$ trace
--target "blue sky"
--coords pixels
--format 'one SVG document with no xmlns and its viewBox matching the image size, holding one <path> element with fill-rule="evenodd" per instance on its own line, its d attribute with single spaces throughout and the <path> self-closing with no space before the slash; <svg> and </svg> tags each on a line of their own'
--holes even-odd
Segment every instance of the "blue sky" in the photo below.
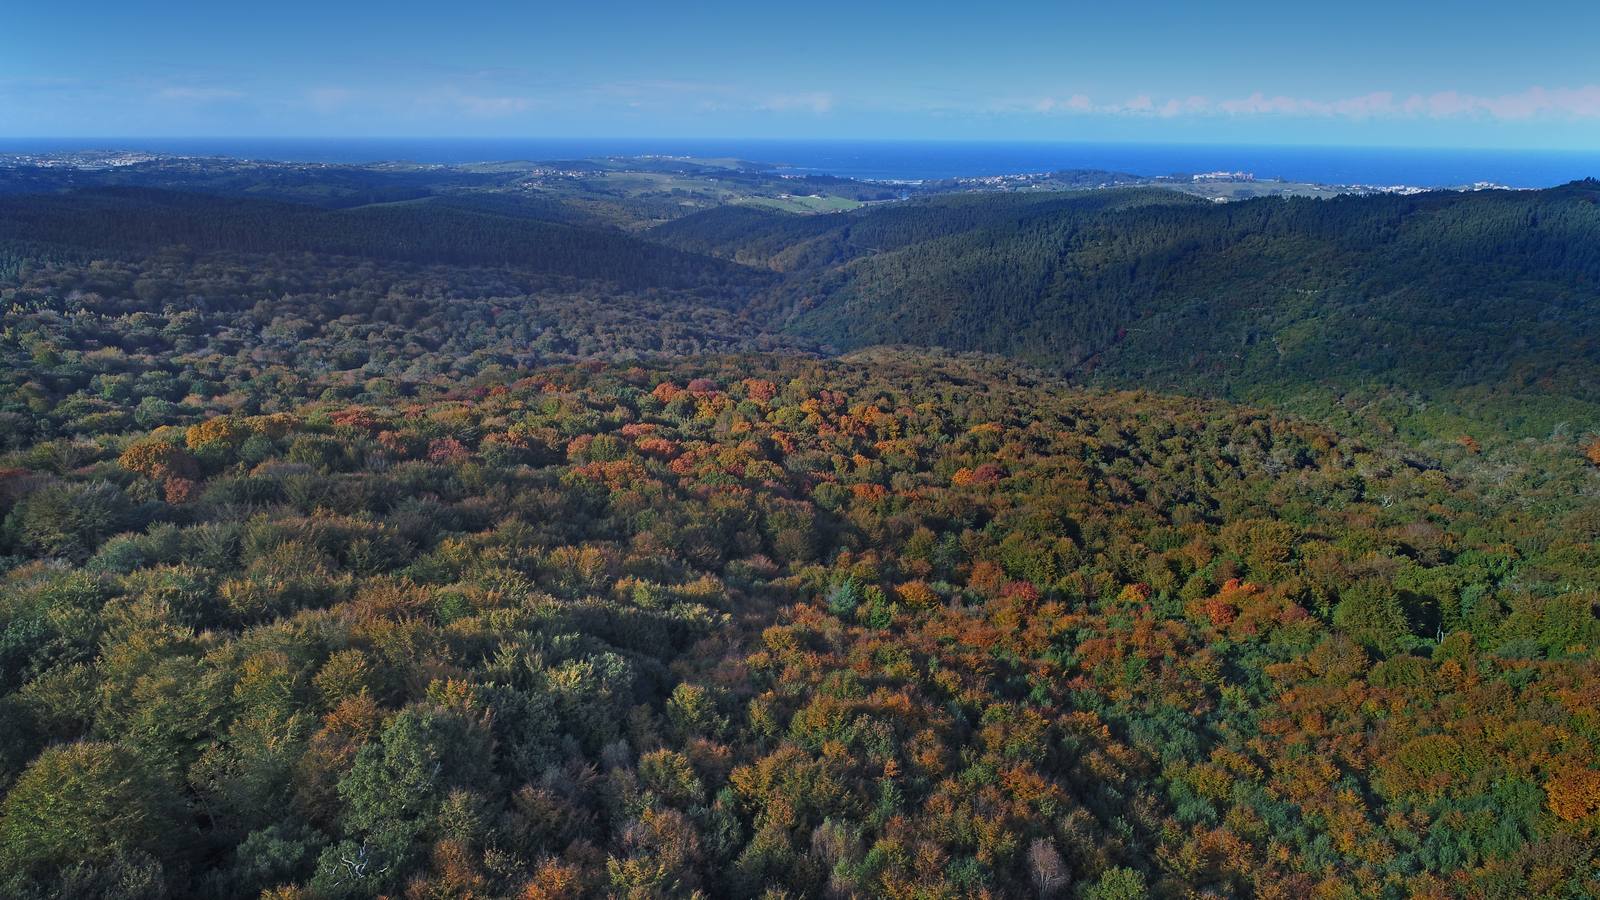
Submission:
<svg viewBox="0 0 1600 900">
<path fill-rule="evenodd" d="M 328 136 L 909 138 L 1280 143 L 1600 149 L 1600 2 L 1350 2 L 1334 4 L 1234 3 L 811 3 L 805 4 L 588 2 L 306 3 L 249 4 L 83 0 L 71 4 L 15 3 L 0 22 L 0 136 Z"/>
</svg>

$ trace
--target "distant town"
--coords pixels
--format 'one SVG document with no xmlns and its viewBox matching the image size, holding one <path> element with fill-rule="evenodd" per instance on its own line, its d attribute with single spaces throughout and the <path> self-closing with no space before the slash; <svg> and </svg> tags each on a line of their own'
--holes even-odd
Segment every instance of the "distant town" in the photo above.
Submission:
<svg viewBox="0 0 1600 900">
<path fill-rule="evenodd" d="M 497 174 L 512 178 L 510 185 L 523 191 L 566 191 L 573 183 L 630 176 L 647 180 L 622 189 L 630 192 L 714 190 L 721 200 L 746 200 L 800 213 L 839 212 L 867 203 L 889 202 L 932 193 L 996 191 L 1009 192 L 1095 190 L 1132 187 L 1154 187 L 1194 195 L 1220 203 L 1268 196 L 1328 198 L 1344 195 L 1394 194 L 1407 195 L 1441 189 L 1402 184 L 1332 184 L 1261 177 L 1250 171 L 1225 170 L 1152 176 L 1096 169 L 1076 169 L 915 180 L 841 178 L 816 172 L 796 172 L 776 164 L 738 160 L 710 160 L 660 155 L 538 162 L 489 162 L 454 166 L 393 161 L 359 165 L 242 160 L 215 156 L 172 155 L 116 149 L 37 153 L 0 153 L 0 168 L 60 173 L 63 188 L 86 183 L 70 173 L 83 173 L 93 183 L 142 183 L 145 178 L 186 171 L 279 170 L 286 172 L 337 169 L 373 172 L 410 172 L 452 170 L 474 175 Z M 1499 183 L 1482 181 L 1442 189 L 1464 191 L 1513 190 Z"/>
</svg>

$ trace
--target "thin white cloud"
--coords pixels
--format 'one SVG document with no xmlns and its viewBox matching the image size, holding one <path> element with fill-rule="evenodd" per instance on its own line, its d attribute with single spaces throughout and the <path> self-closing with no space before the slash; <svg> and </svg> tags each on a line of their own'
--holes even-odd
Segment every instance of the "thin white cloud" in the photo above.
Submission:
<svg viewBox="0 0 1600 900">
<path fill-rule="evenodd" d="M 530 111 L 539 103 L 534 98 L 511 96 L 486 96 L 462 95 L 457 98 L 457 102 L 464 113 L 472 117 L 494 118 L 514 115 Z"/>
<path fill-rule="evenodd" d="M 767 97 L 757 103 L 756 108 L 763 111 L 785 112 L 790 111 L 804 111 L 820 115 L 831 112 L 834 107 L 834 99 L 831 93 L 823 92 L 804 92 L 806 93 L 782 94 Z"/>
<path fill-rule="evenodd" d="M 1007 101 L 990 106 L 993 112 L 1014 112 L 1025 109 L 1040 113 L 1075 115 L 1115 115 L 1148 116 L 1166 118 L 1210 112 L 1214 107 L 1208 98 L 1200 96 L 1157 98 L 1145 92 L 1120 102 L 1098 103 L 1082 92 L 1062 97 L 1047 97 L 1023 102 Z"/>
<path fill-rule="evenodd" d="M 728 95 L 737 93 L 739 89 L 735 85 L 714 82 L 666 79 L 609 82 L 593 85 L 585 89 L 587 93 L 605 96 L 619 96 L 632 98 L 651 97 L 680 97 L 686 95 Z"/>
<path fill-rule="evenodd" d="M 1404 113 L 1403 106 L 1397 102 L 1393 92 L 1376 92 L 1330 101 L 1325 101 L 1281 95 L 1269 96 L 1256 92 L 1246 97 L 1222 101 L 1217 104 L 1217 110 L 1228 115 L 1280 115 L 1310 117 L 1337 117 L 1360 119 L 1400 115 Z"/>
<path fill-rule="evenodd" d="M 491 95 L 467 92 L 454 88 L 437 88 L 409 99 L 411 111 L 430 117 L 447 116 L 460 116 L 483 119 L 510 118 L 547 105 L 544 101 L 533 97 L 513 95 Z"/>
<path fill-rule="evenodd" d="M 1063 98 L 1046 97 L 1034 102 L 1032 106 L 1037 112 L 1046 113 L 1060 112 L 1067 113 L 1087 113 L 1095 111 L 1095 106 L 1092 100 L 1085 94 L 1079 93 Z"/>
<path fill-rule="evenodd" d="M 242 92 L 234 90 L 215 88 L 183 87 L 166 87 L 157 92 L 156 97 L 164 101 L 186 103 L 206 103 L 241 99 L 245 96 Z"/>
<path fill-rule="evenodd" d="M 1485 97 L 1449 92 L 1407 99 L 1408 110 L 1414 103 L 1426 109 L 1427 114 L 1437 117 L 1460 115 L 1487 115 L 1495 118 L 1512 120 L 1548 116 L 1575 118 L 1600 118 L 1600 84 L 1575 88 L 1549 89 L 1537 86 L 1518 93 Z"/>
<path fill-rule="evenodd" d="M 346 108 L 357 96 L 357 92 L 347 88 L 326 86 L 314 88 L 306 92 L 305 101 L 314 111 L 325 115 L 339 112 Z"/>
<path fill-rule="evenodd" d="M 1600 119 L 1600 84 L 1580 87 L 1551 89 L 1536 86 L 1519 92 L 1495 95 L 1478 95 L 1452 90 L 1401 97 L 1390 91 L 1380 91 L 1332 100 L 1260 92 L 1214 102 L 1203 96 L 1157 98 L 1145 93 L 1120 102 L 1098 103 L 1081 93 L 1021 102 L 1007 101 L 991 105 L 994 112 L 1030 111 L 1047 114 L 1112 115 L 1170 117 L 1207 115 L 1242 117 L 1280 116 L 1284 117 L 1364 119 L 1387 118 L 1439 119 L 1472 118 L 1506 121 L 1538 119 Z"/>
<path fill-rule="evenodd" d="M 740 85 L 714 82 L 664 79 L 605 83 L 588 88 L 587 94 L 607 100 L 620 100 L 632 109 L 648 108 L 666 111 L 687 109 L 702 113 L 750 111 L 773 112 L 806 112 L 819 115 L 832 112 L 836 105 L 835 95 L 824 91 L 782 91 L 762 93 Z"/>
<path fill-rule="evenodd" d="M 703 115 L 765 112 L 769 113 L 825 115 L 836 110 L 836 95 L 823 91 L 766 91 L 708 82 L 658 80 L 631 82 L 609 82 L 555 92 L 539 92 L 514 84 L 482 85 L 444 83 L 417 90 L 326 85 L 302 89 L 288 105 L 328 117 L 359 112 L 376 115 L 392 114 L 427 120 L 460 119 L 514 119 L 531 114 L 567 114 L 608 110 L 658 114 Z"/>
</svg>

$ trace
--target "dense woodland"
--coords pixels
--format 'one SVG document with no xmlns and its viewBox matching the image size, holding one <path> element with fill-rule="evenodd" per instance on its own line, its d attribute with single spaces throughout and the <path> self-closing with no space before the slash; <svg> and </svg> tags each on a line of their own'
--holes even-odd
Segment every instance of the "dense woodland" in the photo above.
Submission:
<svg viewBox="0 0 1600 900">
<path fill-rule="evenodd" d="M 1215 204 L 1157 191 L 961 195 L 887 203 L 848 214 L 800 216 L 731 205 L 658 224 L 660 206 L 487 191 L 477 179 L 397 181 L 403 201 L 362 206 L 344 172 L 288 186 L 309 204 L 212 173 L 205 193 L 128 185 L 0 196 L 0 897 L 1061 897 L 1572 897 L 1600 895 L 1600 399 L 1595 380 L 1600 188 Z"/>
<path fill-rule="evenodd" d="M 943 197 L 842 216 L 800 218 L 727 206 L 659 227 L 655 233 L 673 245 L 788 272 L 784 285 L 769 294 L 767 311 L 792 330 L 844 349 L 886 343 L 930 345 L 1007 354 L 1102 385 L 1148 387 L 1278 404 L 1327 418 L 1347 400 L 1388 404 L 1387 418 L 1421 435 L 1486 424 L 1515 435 L 1544 435 L 1558 422 L 1596 418 L 1600 384 L 1600 183 L 1589 181 L 1547 191 L 1263 200 L 1218 204 L 1155 190 Z"/>
</svg>

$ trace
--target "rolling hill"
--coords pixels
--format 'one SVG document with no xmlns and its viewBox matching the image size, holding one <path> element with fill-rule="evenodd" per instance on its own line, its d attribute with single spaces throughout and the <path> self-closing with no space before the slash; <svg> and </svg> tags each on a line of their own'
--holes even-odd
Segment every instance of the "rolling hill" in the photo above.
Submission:
<svg viewBox="0 0 1600 900">
<path fill-rule="evenodd" d="M 377 203 L 291 202 L 226 177 L 224 192 L 121 186 L 0 196 L 0 895 L 7 898 L 728 897 L 1571 897 L 1600 895 L 1600 449 L 1596 386 L 1597 184 L 1555 190 L 1217 204 L 1160 190 L 951 194 L 806 217 L 737 204 L 691 214 L 674 175 L 592 195 L 431 189 Z M 290 195 L 347 190 L 309 176 Z"/>
<path fill-rule="evenodd" d="M 743 209 L 717 209 L 662 226 L 651 235 L 668 244 L 786 273 L 760 307 L 772 324 L 845 349 L 881 344 L 924 345 L 1004 354 L 1096 383 L 1195 392 L 1325 412 L 1347 395 L 1415 395 L 1405 416 L 1425 430 L 1502 421 L 1510 434 L 1535 433 L 1600 409 L 1600 184 L 1590 181 L 1538 192 L 1489 192 L 1249 201 L 1219 205 L 1154 191 L 1107 191 L 1070 195 L 960 195 L 825 217 L 800 217 Z M 1449 408 L 1448 421 L 1428 422 L 1430 402 Z"/>
</svg>

